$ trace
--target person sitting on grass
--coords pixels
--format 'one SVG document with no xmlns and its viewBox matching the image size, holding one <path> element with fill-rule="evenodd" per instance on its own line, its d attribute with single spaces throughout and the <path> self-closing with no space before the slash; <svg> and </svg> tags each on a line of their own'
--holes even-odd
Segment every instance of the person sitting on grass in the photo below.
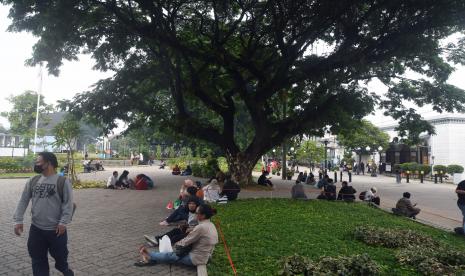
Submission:
<svg viewBox="0 0 465 276">
<path fill-rule="evenodd" d="M 305 193 L 304 188 L 303 186 L 299 180 L 296 180 L 295 185 L 292 186 L 291 191 L 291 195 L 292 199 L 307 199 L 307 197 Z"/>
<path fill-rule="evenodd" d="M 343 180 L 341 189 L 339 191 L 338 195 L 337 200 L 343 200 L 348 202 L 352 202 L 355 201 L 355 197 L 356 191 L 352 186 L 348 186 L 348 185 L 347 181 L 344 181 Z"/>
<path fill-rule="evenodd" d="M 238 184 L 233 180 L 232 179 L 230 174 L 228 172 L 225 177 L 225 183 L 223 186 L 223 188 L 220 194 L 220 196 L 226 196 L 229 201 L 237 199 L 238 195 L 239 194 L 241 190 Z"/>
<path fill-rule="evenodd" d="M 106 188 L 109 189 L 114 189 L 116 188 L 116 184 L 118 180 L 118 172 L 116 171 L 114 171 L 112 175 L 112 176 L 109 177 L 107 181 Z"/>
<path fill-rule="evenodd" d="M 181 173 L 180 167 L 176 164 L 173 169 L 172 171 L 172 175 L 180 175 Z"/>
<path fill-rule="evenodd" d="M 211 258 L 216 244 L 218 243 L 218 234 L 215 225 L 209 220 L 216 212 L 216 210 L 206 204 L 201 204 L 196 211 L 196 216 L 199 223 L 193 230 L 188 233 L 186 237 L 176 243 L 175 244 L 175 252 L 162 252 L 149 251 L 147 247 L 142 246 L 139 251 L 142 259 L 133 265 L 140 267 L 145 266 L 150 266 L 162 263 L 177 264 L 183 264 L 189 266 L 193 266 L 206 265 Z"/>
<path fill-rule="evenodd" d="M 415 207 L 416 205 L 417 204 L 412 204 L 410 200 L 411 194 L 408 192 L 404 192 L 402 198 L 397 202 L 395 210 L 396 213 L 407 217 L 410 218 L 416 219 L 416 215 L 418 215 L 419 214 L 421 210 L 420 209 Z"/>
<path fill-rule="evenodd" d="M 204 201 L 207 202 L 216 202 L 220 197 L 221 188 L 220 187 L 216 178 L 213 178 L 207 186 L 203 187 L 204 195 Z"/>
<path fill-rule="evenodd" d="M 266 171 L 263 171 L 259 178 L 258 179 L 257 184 L 260 185 L 269 187 L 273 187 L 273 185 L 272 183 L 267 176 L 270 174 Z"/>
<path fill-rule="evenodd" d="M 159 169 L 164 169 L 166 165 L 166 162 L 163 160 L 162 159 L 159 167 Z"/>
<path fill-rule="evenodd" d="M 180 225 L 176 228 L 175 228 L 170 231 L 163 234 L 154 236 L 144 235 L 145 239 L 154 246 L 157 246 L 162 237 L 166 235 L 168 236 L 173 244 L 186 237 L 189 232 L 198 224 L 195 214 L 195 212 L 200 203 L 199 199 L 195 196 L 191 196 L 187 202 L 187 223 Z"/>
</svg>

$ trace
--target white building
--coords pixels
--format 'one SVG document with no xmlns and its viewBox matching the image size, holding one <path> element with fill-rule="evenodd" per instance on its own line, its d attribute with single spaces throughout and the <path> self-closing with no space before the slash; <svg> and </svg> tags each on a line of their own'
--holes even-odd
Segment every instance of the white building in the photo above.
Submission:
<svg viewBox="0 0 465 276">
<path fill-rule="evenodd" d="M 424 142 L 423 151 L 428 153 L 423 155 L 422 156 L 422 163 L 425 164 L 446 165 L 457 164 L 465 167 L 465 114 L 442 114 L 427 118 L 425 119 L 434 126 L 436 134 L 432 135 L 424 134 L 420 136 Z M 393 124 L 381 125 L 377 126 L 390 135 L 392 141 L 393 138 L 398 136 L 397 133 L 394 129 L 398 124 L 392 123 Z"/>
</svg>

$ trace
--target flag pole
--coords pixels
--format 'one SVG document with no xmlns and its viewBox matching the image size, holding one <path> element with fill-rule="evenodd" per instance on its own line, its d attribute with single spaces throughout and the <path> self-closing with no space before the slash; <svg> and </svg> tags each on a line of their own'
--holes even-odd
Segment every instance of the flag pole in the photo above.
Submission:
<svg viewBox="0 0 465 276">
<path fill-rule="evenodd" d="M 34 155 L 36 154 L 37 142 L 38 123 L 39 116 L 40 98 L 42 91 L 43 76 L 42 67 L 42 62 L 40 63 L 39 72 L 39 85 L 37 95 L 36 117 L 35 123 L 35 127 L 34 142 L 33 149 Z"/>
</svg>

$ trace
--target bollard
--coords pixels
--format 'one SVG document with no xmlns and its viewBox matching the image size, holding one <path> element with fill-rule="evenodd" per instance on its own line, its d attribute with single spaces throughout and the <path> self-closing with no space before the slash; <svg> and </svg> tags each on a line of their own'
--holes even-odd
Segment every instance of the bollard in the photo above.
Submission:
<svg viewBox="0 0 465 276">
<path fill-rule="evenodd" d="M 406 183 L 409 183 L 409 173 L 407 173 L 406 176 Z"/>
<path fill-rule="evenodd" d="M 423 183 L 423 175 L 424 174 L 420 173 L 420 183 Z"/>
<path fill-rule="evenodd" d="M 319 180 L 323 179 L 322 178 L 322 173 L 319 173 Z"/>
<path fill-rule="evenodd" d="M 434 183 L 437 184 L 438 182 L 438 178 L 436 173 L 434 176 Z"/>
<path fill-rule="evenodd" d="M 440 177 L 440 183 L 443 183 L 443 175 L 441 172 Z"/>
<path fill-rule="evenodd" d="M 342 178 L 344 177 L 342 177 L 343 173 L 344 172 L 340 171 L 340 182 L 344 181 L 343 180 Z"/>
<path fill-rule="evenodd" d="M 334 183 L 337 183 L 338 181 L 337 177 L 337 173 L 338 172 L 334 171 Z"/>
<path fill-rule="evenodd" d="M 352 176 L 351 172 L 348 172 L 349 179 L 349 183 L 353 182 L 352 181 Z"/>
</svg>

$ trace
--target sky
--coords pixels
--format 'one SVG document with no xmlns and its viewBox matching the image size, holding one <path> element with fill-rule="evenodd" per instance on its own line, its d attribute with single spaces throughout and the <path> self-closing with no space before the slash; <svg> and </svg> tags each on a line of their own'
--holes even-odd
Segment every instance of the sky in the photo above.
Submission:
<svg viewBox="0 0 465 276">
<path fill-rule="evenodd" d="M 32 48 L 37 39 L 29 33 L 13 33 L 5 31 L 12 21 L 8 17 L 7 19 L 9 8 L 0 4 L 0 82 L 1 86 L 0 91 L 0 112 L 4 111 L 8 111 L 12 108 L 7 99 L 12 95 L 17 95 L 27 90 L 38 91 L 39 83 L 39 68 L 24 66 L 25 60 L 31 57 Z M 71 99 L 76 94 L 83 91 L 89 90 L 89 87 L 100 79 L 111 76 L 111 74 L 98 71 L 92 70 L 94 63 L 89 55 L 80 55 L 79 61 L 69 62 L 65 62 L 58 77 L 51 76 L 44 70 L 43 77 L 42 94 L 46 102 L 50 104 L 55 104 L 57 100 L 64 99 Z M 5 126 L 9 126 L 6 118 L 0 117 L 0 123 Z"/>
<path fill-rule="evenodd" d="M 5 31 L 12 21 L 7 17 L 9 8 L 0 4 L 0 82 L 1 86 L 0 91 L 0 112 L 4 111 L 8 111 L 12 108 L 7 99 L 13 95 L 17 95 L 27 90 L 37 91 L 39 86 L 39 71 L 38 67 L 29 67 L 24 65 L 26 59 L 31 58 L 32 48 L 37 38 L 33 37 L 30 33 L 13 33 Z M 72 99 L 75 94 L 88 90 L 96 82 L 100 79 L 110 77 L 111 73 L 92 70 L 94 63 L 89 55 L 80 55 L 78 61 L 69 62 L 65 62 L 58 77 L 51 76 L 44 70 L 43 78 L 42 93 L 47 103 L 51 104 L 55 104 L 57 100 L 64 99 Z M 449 83 L 465 89 L 465 67 L 461 66 L 450 76 Z M 367 117 L 367 119 L 378 125 L 385 125 L 394 122 L 391 118 L 382 115 L 382 111 L 377 110 L 375 114 Z M 385 93 L 386 89 L 379 81 L 372 81 L 369 85 L 369 90 L 375 91 L 379 94 Z M 425 107 L 418 110 L 425 118 L 437 116 L 437 113 L 431 111 L 431 107 Z M 0 125 L 9 126 L 7 119 L 0 116 Z"/>
</svg>

